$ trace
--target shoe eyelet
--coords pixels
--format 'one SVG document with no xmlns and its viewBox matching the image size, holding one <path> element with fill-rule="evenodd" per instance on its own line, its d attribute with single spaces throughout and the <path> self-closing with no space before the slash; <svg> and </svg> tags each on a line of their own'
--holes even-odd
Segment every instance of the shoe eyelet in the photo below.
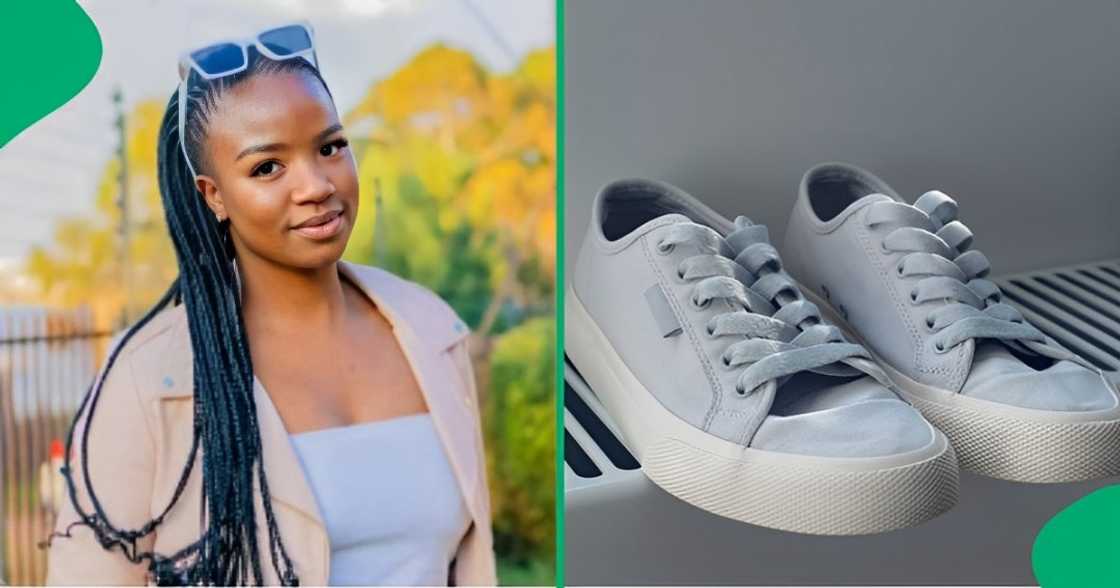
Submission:
<svg viewBox="0 0 1120 588">
<path fill-rule="evenodd" d="M 936 352 L 941 353 L 945 353 L 946 349 L 943 343 L 939 341 L 938 341 L 934 343 L 934 348 Z"/>
<path fill-rule="evenodd" d="M 912 290 L 910 293 L 910 299 L 912 303 L 917 303 L 918 299 L 918 294 L 916 290 Z"/>
<path fill-rule="evenodd" d="M 714 329 L 711 324 L 707 324 L 709 325 L 706 325 L 706 331 L 709 337 L 715 337 L 715 333 Z"/>
<path fill-rule="evenodd" d="M 891 250 L 886 247 L 885 241 L 880 241 L 879 244 L 880 252 L 886 255 L 890 255 L 894 253 L 895 252 Z"/>
<path fill-rule="evenodd" d="M 664 241 L 657 241 L 656 248 L 659 254 L 663 255 L 667 255 L 671 253 L 675 247 L 674 243 L 666 245 Z"/>
<path fill-rule="evenodd" d="M 692 304 L 693 304 L 694 308 L 701 310 L 707 309 L 711 303 L 711 299 L 707 300 L 702 304 L 694 297 L 690 298 Z"/>
<path fill-rule="evenodd" d="M 904 270 L 903 265 L 904 264 L 900 263 L 896 266 L 896 272 L 899 277 L 904 277 Z"/>
<path fill-rule="evenodd" d="M 682 282 L 686 281 L 685 278 L 685 272 L 681 271 L 682 270 L 678 266 L 676 274 L 678 281 Z"/>
<path fill-rule="evenodd" d="M 721 356 L 721 361 L 724 367 L 728 368 L 731 366 L 730 359 L 726 356 Z"/>
<path fill-rule="evenodd" d="M 747 396 L 747 394 L 746 390 L 742 388 L 739 384 L 735 384 L 735 391 L 738 396 L 743 397 Z"/>
<path fill-rule="evenodd" d="M 928 331 L 933 332 L 935 326 L 935 322 L 931 317 L 927 317 L 924 322 L 926 327 Z"/>
</svg>

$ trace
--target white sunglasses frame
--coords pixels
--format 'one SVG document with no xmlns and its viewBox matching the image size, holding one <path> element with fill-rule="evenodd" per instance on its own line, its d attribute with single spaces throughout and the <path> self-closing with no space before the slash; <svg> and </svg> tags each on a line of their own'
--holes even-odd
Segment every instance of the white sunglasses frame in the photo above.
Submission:
<svg viewBox="0 0 1120 588">
<path fill-rule="evenodd" d="M 197 179 L 197 174 L 188 154 L 183 135 L 186 117 L 185 112 L 187 104 L 187 81 L 192 70 L 203 79 L 208 81 L 236 74 L 247 69 L 249 64 L 248 47 L 253 46 L 263 55 L 273 60 L 278 61 L 299 58 L 303 58 L 319 71 L 318 59 L 315 50 L 315 40 L 313 28 L 304 20 L 267 28 L 250 37 L 212 42 L 205 45 L 182 53 L 179 58 L 178 123 L 179 142 L 184 159 L 193 179 Z M 206 73 L 197 63 L 191 55 L 202 49 L 223 44 L 239 45 L 242 53 L 242 64 L 236 68 L 216 74 Z M 307 32 L 310 43 L 308 48 L 288 55 L 278 55 L 266 47 L 260 40 L 261 35 L 291 26 L 300 26 Z"/>
</svg>

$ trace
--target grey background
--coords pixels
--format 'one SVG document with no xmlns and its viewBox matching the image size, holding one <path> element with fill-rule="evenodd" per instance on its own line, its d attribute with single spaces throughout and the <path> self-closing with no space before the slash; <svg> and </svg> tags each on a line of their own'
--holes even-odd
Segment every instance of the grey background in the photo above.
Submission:
<svg viewBox="0 0 1120 588">
<path fill-rule="evenodd" d="M 992 479 L 962 472 L 960 501 L 950 511 L 919 526 L 875 535 L 840 537 L 802 535 L 748 525 L 702 511 L 674 498 L 636 472 L 612 489 L 594 493 L 594 498 L 569 499 L 565 520 L 565 578 L 567 585 L 807 585 L 906 586 L 910 585 L 1023 586 L 1039 584 L 1033 576 L 1030 555 L 1034 539 L 1044 524 L 1066 506 L 1097 488 L 1117 483 L 1118 479 L 1059 485 L 1030 485 Z"/>
<path fill-rule="evenodd" d="M 743 214 L 770 226 L 772 239 L 779 247 L 800 175 L 814 163 L 838 159 L 869 168 L 911 201 L 927 189 L 940 189 L 960 202 L 962 219 L 999 274 L 1120 256 L 1116 186 L 1120 185 L 1120 1 L 1069 2 L 1018 0 L 953 1 L 777 0 L 771 1 L 571 0 L 565 3 L 566 114 L 565 189 L 566 269 L 568 273 L 589 220 L 589 203 L 603 183 L 629 176 L 657 178 L 677 184 L 728 216 Z"/>
<path fill-rule="evenodd" d="M 678 184 L 728 216 L 744 214 L 769 226 L 778 246 L 802 171 L 820 161 L 843 160 L 871 169 L 911 200 L 927 189 L 939 189 L 959 200 L 963 219 L 999 274 L 1120 257 L 1115 187 L 1120 173 L 1120 1 L 1041 2 L 1026 0 L 953 1 L 787 0 L 762 1 L 568 0 L 565 4 L 566 115 L 565 188 L 566 273 L 570 271 L 588 221 L 591 200 L 602 184 L 623 177 L 651 177 Z M 1061 485 L 1024 485 L 963 474 L 961 502 L 953 511 L 919 527 L 877 536 L 848 538 L 808 537 L 740 524 L 689 508 L 642 480 L 597 493 L 597 499 L 570 501 L 566 522 L 566 571 L 568 583 L 787 584 L 1033 584 L 1029 552 L 1034 536 L 1048 518 L 1089 491 L 1120 479 Z"/>
</svg>

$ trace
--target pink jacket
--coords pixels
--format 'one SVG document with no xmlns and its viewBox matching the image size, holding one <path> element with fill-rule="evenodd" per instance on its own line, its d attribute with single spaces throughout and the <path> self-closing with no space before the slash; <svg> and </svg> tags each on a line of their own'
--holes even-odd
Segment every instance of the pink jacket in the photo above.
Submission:
<svg viewBox="0 0 1120 588">
<path fill-rule="evenodd" d="M 185 308 L 179 304 L 160 313 L 134 335 L 121 352 L 102 389 L 89 437 L 89 470 L 94 489 L 114 527 L 136 529 L 165 509 L 191 450 L 193 418 L 193 358 Z M 391 323 L 420 386 L 474 523 L 461 541 L 453 565 L 453 581 L 459 585 L 496 585 L 489 501 L 476 386 L 466 345 L 467 327 L 444 301 L 427 289 L 377 268 L 339 261 L 340 270 L 364 291 Z M 302 586 L 325 585 L 328 581 L 330 548 L 322 516 L 279 414 L 258 381 L 254 387 L 264 464 L 279 529 Z M 49 551 L 48 584 L 145 584 L 147 566 L 131 564 L 118 550 L 103 550 L 88 527 L 75 526 L 69 538 L 55 538 Z M 156 531 L 138 542 L 138 549 L 170 555 L 200 537 L 201 467 L 200 454 L 181 497 Z M 266 584 L 278 584 L 270 557 L 263 505 L 257 492 L 258 542 Z M 84 490 L 79 449 L 84 417 L 75 435 L 74 477 L 84 509 L 93 512 Z M 55 528 L 60 532 L 78 518 L 67 498 Z"/>
</svg>

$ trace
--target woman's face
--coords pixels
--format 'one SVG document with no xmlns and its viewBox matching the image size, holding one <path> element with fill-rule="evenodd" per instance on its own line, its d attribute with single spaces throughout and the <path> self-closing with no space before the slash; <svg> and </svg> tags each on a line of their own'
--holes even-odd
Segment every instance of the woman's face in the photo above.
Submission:
<svg viewBox="0 0 1120 588">
<path fill-rule="evenodd" d="M 317 78 L 305 72 L 287 72 L 254 76 L 224 93 L 219 99 L 209 122 L 206 146 L 208 174 L 198 175 L 197 184 L 212 212 L 229 220 L 231 235 L 239 258 L 248 255 L 285 266 L 304 269 L 320 268 L 340 259 L 354 224 L 359 200 L 356 167 L 331 99 Z"/>
</svg>

